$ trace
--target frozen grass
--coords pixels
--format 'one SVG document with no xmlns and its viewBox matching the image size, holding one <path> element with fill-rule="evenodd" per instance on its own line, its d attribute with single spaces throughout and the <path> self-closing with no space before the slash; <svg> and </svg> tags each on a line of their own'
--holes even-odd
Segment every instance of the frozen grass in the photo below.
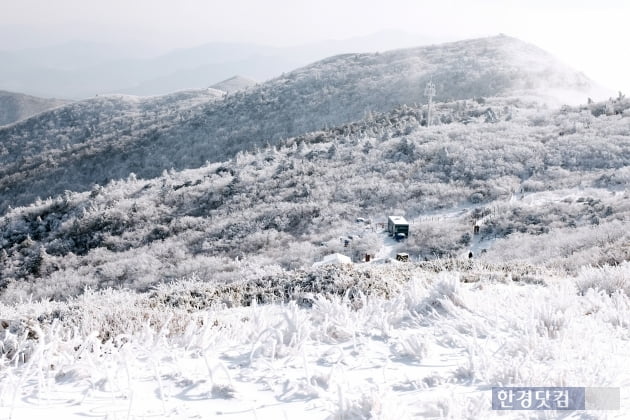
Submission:
<svg viewBox="0 0 630 420">
<path fill-rule="evenodd" d="M 577 278 L 576 284 L 580 293 L 584 294 L 587 290 L 592 289 L 596 291 L 603 291 L 609 295 L 620 292 L 630 297 L 630 262 L 625 262 L 618 266 L 605 266 L 600 268 L 588 267 L 583 267 Z"/>
<path fill-rule="evenodd" d="M 630 376 L 625 368 L 630 350 L 630 297 L 622 290 L 610 290 L 609 273 L 624 279 L 629 266 L 585 269 L 576 279 L 560 278 L 540 272 L 543 283 L 526 283 L 509 280 L 520 272 L 500 276 L 488 266 L 452 266 L 441 270 L 415 264 L 319 271 L 307 291 L 280 297 L 274 303 L 237 305 L 244 297 L 214 295 L 207 302 L 200 298 L 192 306 L 183 296 L 197 296 L 203 285 L 192 280 L 169 286 L 174 300 L 166 301 L 167 288 L 144 294 L 117 291 L 89 292 L 70 302 L 32 302 L 0 307 L 4 321 L 0 329 L 0 418 L 28 419 L 45 409 L 50 418 L 70 418 L 88 415 L 106 418 L 215 418 L 283 418 L 378 419 L 433 418 L 456 419 L 506 418 L 623 418 L 623 411 L 585 417 L 577 413 L 499 413 L 490 411 L 490 387 L 499 385 L 526 386 L 622 386 L 622 406 L 627 406 L 626 387 L 630 386 Z M 479 280 L 468 284 L 462 280 L 473 273 Z"/>
</svg>

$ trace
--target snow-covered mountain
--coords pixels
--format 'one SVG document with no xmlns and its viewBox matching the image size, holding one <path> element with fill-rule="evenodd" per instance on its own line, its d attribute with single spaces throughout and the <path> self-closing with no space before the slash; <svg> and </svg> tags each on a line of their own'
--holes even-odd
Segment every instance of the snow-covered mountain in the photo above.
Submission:
<svg viewBox="0 0 630 420">
<path fill-rule="evenodd" d="M 211 86 L 211 88 L 227 92 L 228 93 L 232 93 L 255 86 L 257 83 L 255 80 L 241 76 L 237 75 L 222 81 L 218 83 Z"/>
<path fill-rule="evenodd" d="M 483 101 L 459 101 L 436 106 L 436 126 L 423 127 L 423 109 L 403 106 L 385 114 L 375 114 L 362 121 L 300 136 L 254 153 L 241 152 L 233 159 L 183 171 L 168 170 L 155 179 L 141 179 L 135 175 L 78 193 L 71 192 L 13 210 L 0 220 L 0 285 L 7 301 L 27 296 L 61 298 L 79 293 L 86 287 L 122 286 L 142 290 L 155 284 L 193 275 L 210 280 L 256 277 L 262 267 L 290 270 L 307 267 L 333 251 L 348 254 L 357 262 L 368 252 L 392 257 L 396 249 L 410 253 L 415 258 L 455 257 L 471 249 L 483 260 L 495 263 L 525 263 L 570 272 L 580 265 L 614 264 L 630 259 L 629 230 L 624 227 L 630 215 L 630 198 L 624 188 L 630 184 L 630 138 L 627 100 L 552 111 L 511 99 L 494 98 Z M 412 223 L 413 234 L 401 245 L 387 239 L 378 226 L 388 214 L 404 214 Z M 481 224 L 480 234 L 474 237 L 471 226 L 475 220 Z M 357 218 L 373 221 L 369 224 L 355 222 Z M 346 248 L 345 241 L 350 235 L 354 238 Z M 114 105 L 130 104 L 119 99 Z"/>
<path fill-rule="evenodd" d="M 2 187 L 6 192 L 0 207 L 26 204 L 37 196 L 47 197 L 68 190 L 84 190 L 94 183 L 105 184 L 109 179 L 124 178 L 132 172 L 143 178 L 151 178 L 170 168 L 181 169 L 198 167 L 208 161 L 219 161 L 230 158 L 240 151 L 249 150 L 307 132 L 356 120 L 374 112 L 385 112 L 401 104 L 417 104 L 425 101 L 424 86 L 431 79 L 437 86 L 437 101 L 487 96 L 535 95 L 559 90 L 577 92 L 586 98 L 592 83 L 582 75 L 563 66 L 543 51 L 513 38 L 498 35 L 494 37 L 374 54 L 347 54 L 320 61 L 244 91 L 229 94 L 222 99 L 215 98 L 192 108 L 171 100 L 172 96 L 142 102 L 152 108 L 140 114 L 126 103 L 114 104 L 111 98 L 82 101 L 0 130 Z"/>
<path fill-rule="evenodd" d="M 95 182 L 101 183 L 111 178 L 125 177 L 136 168 L 138 163 L 151 165 L 159 171 L 168 168 L 170 163 L 169 152 L 162 149 L 154 155 L 144 148 L 155 149 L 151 143 L 162 127 L 171 127 L 190 117 L 196 110 L 222 98 L 226 93 L 210 88 L 199 90 L 183 91 L 156 97 L 142 97 L 115 95 L 98 97 L 64 106 L 0 130 L 0 185 L 5 189 L 0 208 L 5 209 L 7 205 L 26 202 L 39 195 L 47 196 L 61 192 L 59 188 L 80 190 Z M 159 153 L 168 164 L 155 159 Z M 136 142 L 146 142 L 144 146 Z"/>
<path fill-rule="evenodd" d="M 58 107 L 69 103 L 71 101 L 65 100 L 41 98 L 22 94 L 4 91 L 0 91 L 0 126 L 10 124 L 30 117 L 52 108 Z"/>
<path fill-rule="evenodd" d="M 606 416 L 624 420 L 629 402 L 627 363 L 630 352 L 630 100 L 623 97 L 552 109 L 540 102 L 540 95 L 584 87 L 582 76 L 562 70 L 547 70 L 551 62 L 539 50 L 502 37 L 410 51 L 335 57 L 298 70 L 273 81 L 230 93 L 215 89 L 191 90 L 158 97 L 109 96 L 64 106 L 0 130 L 0 197 L 7 208 L 0 220 L 0 417 L 31 420 L 45 411 L 50 418 L 160 418 L 449 419 L 597 418 L 599 411 L 493 411 L 492 386 L 586 386 L 606 394 Z M 423 66 L 469 51 L 462 93 L 475 99 L 446 100 L 457 93 Z M 447 95 L 434 104 L 430 127 L 426 105 L 409 103 L 409 90 L 432 78 Z M 403 215 L 410 223 L 408 237 L 398 242 L 385 230 L 387 215 Z M 520 78 L 489 85 L 499 74 L 518 74 Z M 338 265 L 317 264 L 335 253 Z M 408 253 L 409 261 L 396 261 L 398 253 Z M 328 128 L 305 132 L 326 123 Z"/>
</svg>

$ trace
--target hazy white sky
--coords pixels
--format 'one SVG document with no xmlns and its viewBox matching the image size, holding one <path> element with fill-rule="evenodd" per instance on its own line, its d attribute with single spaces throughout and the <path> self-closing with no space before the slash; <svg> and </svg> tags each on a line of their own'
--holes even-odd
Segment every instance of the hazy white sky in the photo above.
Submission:
<svg viewBox="0 0 630 420">
<path fill-rule="evenodd" d="M 246 0 L 0 0 L 0 49 L 41 45 L 73 40 L 131 42 L 151 44 L 162 49 L 192 46 L 208 42 L 225 41 L 248 42 L 280 46 L 298 44 L 320 40 L 349 38 L 392 29 L 451 40 L 504 33 L 538 45 L 603 84 L 630 92 L 630 54 L 627 44 L 630 39 L 630 0 L 608 0 L 600 2 L 589 0 L 399 0 Z"/>
</svg>

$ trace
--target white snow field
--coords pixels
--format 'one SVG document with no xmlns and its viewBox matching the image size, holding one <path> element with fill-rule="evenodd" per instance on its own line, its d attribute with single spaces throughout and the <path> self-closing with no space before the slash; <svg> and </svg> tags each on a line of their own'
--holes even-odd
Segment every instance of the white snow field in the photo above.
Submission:
<svg viewBox="0 0 630 420">
<path fill-rule="evenodd" d="M 505 271 L 504 267 L 449 261 L 434 264 L 396 263 L 330 268 L 340 284 L 352 276 L 362 276 L 362 286 L 350 286 L 344 295 L 304 293 L 301 298 L 284 303 L 244 306 L 232 305 L 238 296 L 217 296 L 215 304 L 195 310 L 203 285 L 190 281 L 164 286 L 156 292 L 141 294 L 110 290 L 89 292 L 66 303 L 44 302 L 0 306 L 4 320 L 0 334 L 0 419 L 59 419 L 82 418 L 107 419 L 413 419 L 627 419 L 630 412 L 630 372 L 627 368 L 630 352 L 630 264 L 604 268 L 583 268 L 575 278 L 562 277 L 550 272 L 520 267 Z M 621 387 L 621 411 L 491 411 L 491 386 L 532 386 Z"/>
</svg>

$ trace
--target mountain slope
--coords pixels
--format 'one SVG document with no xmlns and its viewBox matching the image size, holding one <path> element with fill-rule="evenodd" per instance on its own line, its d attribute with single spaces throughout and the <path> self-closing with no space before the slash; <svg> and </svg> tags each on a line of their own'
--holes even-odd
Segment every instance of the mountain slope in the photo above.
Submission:
<svg viewBox="0 0 630 420">
<path fill-rule="evenodd" d="M 257 83 L 255 80 L 240 76 L 237 75 L 211 86 L 211 88 L 224 91 L 228 93 L 234 93 L 234 92 L 255 86 Z"/>
<path fill-rule="evenodd" d="M 19 121 L 53 108 L 67 104 L 71 101 L 64 100 L 41 98 L 22 94 L 4 91 L 0 91 L 0 126 L 5 125 Z"/>
<path fill-rule="evenodd" d="M 213 89 L 182 91 L 160 97 L 105 96 L 71 104 L 51 111 L 40 117 L 35 117 L 0 130 L 0 188 L 3 192 L 0 202 L 0 209 L 30 201 L 35 197 L 56 194 L 66 189 L 82 189 L 96 182 L 103 183 L 112 178 L 126 177 L 130 172 L 139 169 L 138 164 L 161 168 L 170 168 L 169 156 L 163 156 L 160 163 L 158 153 L 152 153 L 151 141 L 161 127 L 177 124 L 205 103 L 222 99 L 224 92 Z M 131 152 L 139 148 L 149 156 L 129 156 Z M 145 141 L 145 147 L 137 143 L 138 140 Z M 55 126 L 62 126 L 63 130 L 54 130 Z"/>
<path fill-rule="evenodd" d="M 584 92 L 592 85 L 588 79 L 556 62 L 545 52 L 513 38 L 500 36 L 433 46 L 371 54 L 348 54 L 323 60 L 247 90 L 229 94 L 222 100 L 209 102 L 175 118 L 148 119 L 126 116 L 113 127 L 107 112 L 98 108 L 98 117 L 88 117 L 90 113 L 97 114 L 93 101 L 81 102 L 64 111 L 53 112 L 0 131 L 0 144 L 9 149 L 0 160 L 1 188 L 8 193 L 0 209 L 12 202 L 16 205 L 26 204 L 38 195 L 46 196 L 68 190 L 86 190 L 94 183 L 101 184 L 112 178 L 125 178 L 131 171 L 144 178 L 156 177 L 164 170 L 198 167 L 207 161 L 219 161 L 230 158 L 238 152 L 325 127 L 356 120 L 373 112 L 385 112 L 400 104 L 422 103 L 425 83 L 432 79 L 437 87 L 437 100 L 459 99 L 485 96 L 535 94 L 541 89 L 567 89 Z M 92 121 L 88 130 L 82 120 L 59 118 L 59 112 L 77 112 Z M 69 140 L 76 153 L 62 153 L 58 147 Z M 55 179 L 55 184 L 46 183 L 45 189 L 32 188 L 41 179 Z M 124 134 L 124 140 L 118 134 L 118 130 Z"/>
<path fill-rule="evenodd" d="M 180 172 L 170 170 L 149 181 L 134 176 L 80 193 L 68 193 L 13 210 L 0 219 L 0 295 L 8 302 L 29 296 L 62 298 L 81 293 L 84 288 L 121 287 L 144 290 L 159 283 L 195 275 L 206 281 L 225 282 L 258 276 L 261 270 L 300 269 L 333 252 L 346 253 L 358 262 L 367 252 L 385 257 L 397 251 L 407 252 L 414 258 L 456 257 L 476 246 L 482 259 L 502 263 L 532 263 L 571 272 L 581 265 L 617 264 L 630 258 L 630 195 L 623 189 L 630 184 L 630 135 L 626 117 L 591 114 L 601 106 L 542 112 L 513 100 L 490 99 L 484 104 L 461 101 L 437 106 L 436 115 L 454 122 L 429 128 L 421 126 L 423 110 L 404 106 L 359 122 L 301 136 L 255 153 L 240 153 L 234 159 Z M 404 214 L 412 223 L 412 233 L 404 243 L 393 243 L 377 226 L 389 214 Z M 480 234 L 473 237 L 473 221 L 482 221 Z M 373 223 L 356 223 L 359 216 Z M 630 110 L 630 101 L 619 104 Z M 344 247 L 350 234 L 354 239 Z"/>
</svg>

